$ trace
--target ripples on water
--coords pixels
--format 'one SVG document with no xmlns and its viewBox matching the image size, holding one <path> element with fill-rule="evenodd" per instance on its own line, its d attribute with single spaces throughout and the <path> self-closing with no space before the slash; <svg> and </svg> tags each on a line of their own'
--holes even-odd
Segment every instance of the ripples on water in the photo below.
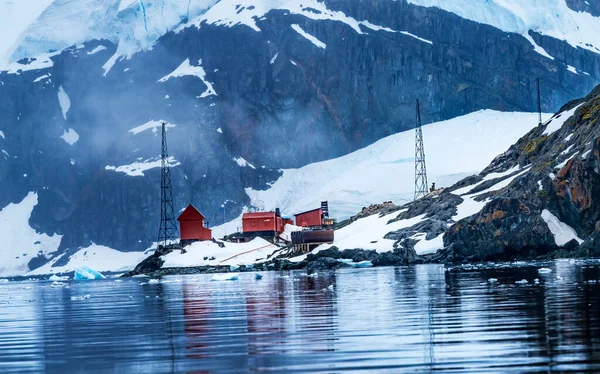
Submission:
<svg viewBox="0 0 600 374">
<path fill-rule="evenodd" d="M 239 282 L 210 282 L 210 275 L 167 277 L 157 284 L 144 278 L 67 283 L 60 285 L 49 282 L 18 282 L 0 283 L 0 372 L 106 372 L 110 373 L 189 372 L 338 372 L 348 369 L 361 371 L 408 372 L 450 371 L 463 372 L 600 371 L 599 266 L 558 261 L 550 266 L 552 273 L 539 275 L 536 268 L 445 271 L 444 266 L 424 265 L 409 267 L 339 270 L 308 277 L 305 272 L 265 273 L 263 280 L 255 280 L 252 273 L 241 274 Z M 525 278 L 530 284 L 514 284 Z M 491 278 L 498 278 L 497 285 L 487 281 Z"/>
</svg>

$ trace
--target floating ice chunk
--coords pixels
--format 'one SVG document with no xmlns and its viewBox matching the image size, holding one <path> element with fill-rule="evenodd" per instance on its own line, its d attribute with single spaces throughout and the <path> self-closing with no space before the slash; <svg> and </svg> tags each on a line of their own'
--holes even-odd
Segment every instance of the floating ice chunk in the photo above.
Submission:
<svg viewBox="0 0 600 374">
<path fill-rule="evenodd" d="M 239 266 L 235 265 L 231 265 L 230 267 L 230 271 L 233 272 L 238 270 L 239 268 Z"/>
<path fill-rule="evenodd" d="M 7 283 L 10 281 L 7 279 L 0 279 L 0 283 Z"/>
<path fill-rule="evenodd" d="M 534 281 L 535 284 L 539 284 L 540 282 L 540 281 L 537 277 Z"/>
<path fill-rule="evenodd" d="M 255 279 L 258 280 L 262 279 L 263 277 L 260 273 L 256 273 L 255 275 Z"/>
<path fill-rule="evenodd" d="M 365 261 L 355 262 L 351 259 L 338 259 L 337 261 L 348 265 L 357 268 L 362 268 L 374 266 L 373 265 L 371 261 Z"/>
<path fill-rule="evenodd" d="M 253 264 L 250 264 L 246 265 L 246 268 L 249 269 L 253 269 L 254 267 L 254 265 Z"/>
<path fill-rule="evenodd" d="M 148 284 L 159 284 L 160 282 L 160 280 L 156 279 L 150 279 L 148 282 Z"/>
<path fill-rule="evenodd" d="M 524 280 L 516 281 L 515 284 L 526 284 L 530 283 L 525 279 L 522 279 Z"/>
<path fill-rule="evenodd" d="M 538 272 L 543 274 L 546 273 L 551 273 L 552 271 L 551 269 L 547 268 L 541 268 L 537 270 L 539 271 Z"/>
<path fill-rule="evenodd" d="M 85 300 L 90 298 L 91 297 L 88 293 L 87 295 L 79 296 L 73 296 L 72 295 L 71 300 L 75 301 L 76 300 Z"/>
<path fill-rule="evenodd" d="M 332 290 L 335 288 L 333 287 L 335 286 L 331 285 L 327 287 L 328 290 Z"/>
<path fill-rule="evenodd" d="M 497 283 L 498 281 L 499 280 L 495 278 L 492 278 L 488 279 L 488 282 L 491 283 Z"/>
<path fill-rule="evenodd" d="M 83 266 L 75 270 L 74 278 L 72 279 L 77 280 L 92 280 L 103 279 L 106 277 L 97 271 L 92 269 L 87 266 Z"/>
<path fill-rule="evenodd" d="M 224 274 L 216 274 L 211 277 L 211 281 L 232 281 L 237 280 L 239 279 L 239 275 L 234 273 L 226 273 Z"/>
<path fill-rule="evenodd" d="M 54 281 L 51 285 L 51 287 L 62 287 L 67 285 L 67 283 L 60 282 Z"/>
<path fill-rule="evenodd" d="M 69 280 L 69 277 L 67 276 L 59 276 L 55 274 L 51 276 L 50 276 L 48 280 L 51 281 L 62 281 Z"/>
<path fill-rule="evenodd" d="M 307 273 L 307 277 L 311 277 L 315 278 L 313 277 L 318 277 L 318 273 L 314 272 L 316 273 L 308 274 Z"/>
</svg>

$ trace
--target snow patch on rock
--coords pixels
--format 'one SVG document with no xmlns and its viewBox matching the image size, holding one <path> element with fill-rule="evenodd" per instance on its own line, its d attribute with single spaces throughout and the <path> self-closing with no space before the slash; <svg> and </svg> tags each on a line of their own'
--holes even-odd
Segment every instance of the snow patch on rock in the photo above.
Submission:
<svg viewBox="0 0 600 374">
<path fill-rule="evenodd" d="M 158 80 L 158 82 L 165 82 L 172 78 L 177 78 L 187 76 L 194 76 L 200 78 L 207 88 L 206 91 L 201 94 L 198 98 L 203 98 L 211 95 L 218 96 L 214 89 L 211 83 L 206 80 L 206 74 L 204 68 L 200 65 L 202 65 L 202 60 L 198 60 L 198 66 L 194 66 L 190 64 L 190 61 L 188 57 L 180 66 L 178 66 L 175 70 L 169 74 Z"/>
<path fill-rule="evenodd" d="M 71 145 L 75 144 L 79 139 L 79 135 L 78 134 L 74 129 L 70 128 L 68 129 L 63 131 L 63 134 L 59 137 L 62 138 L 67 144 Z"/>
<path fill-rule="evenodd" d="M 59 104 L 61 108 L 63 117 L 66 121 L 67 117 L 67 114 L 70 109 L 71 105 L 71 102 L 69 97 L 62 86 L 63 85 L 59 86 L 58 94 L 58 98 Z"/>
<path fill-rule="evenodd" d="M 542 219 L 546 222 L 555 239 L 556 246 L 562 246 L 574 239 L 580 244 L 584 241 L 578 237 L 574 229 L 562 222 L 548 210 L 544 209 L 541 215 Z"/>
<path fill-rule="evenodd" d="M 160 156 L 155 158 L 149 159 L 139 162 L 135 162 L 131 164 L 127 165 L 118 166 L 118 167 L 109 165 L 105 166 L 105 170 L 109 170 L 117 172 L 123 173 L 131 177 L 144 176 L 144 172 L 148 170 L 161 167 L 161 160 Z M 180 165 L 180 162 L 176 161 L 174 157 L 170 156 L 167 160 L 169 167 L 175 167 Z"/>
</svg>

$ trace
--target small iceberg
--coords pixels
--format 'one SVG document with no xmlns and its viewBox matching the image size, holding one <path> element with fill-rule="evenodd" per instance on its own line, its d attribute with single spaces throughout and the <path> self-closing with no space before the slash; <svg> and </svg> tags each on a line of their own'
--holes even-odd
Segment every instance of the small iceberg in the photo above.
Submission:
<svg viewBox="0 0 600 374">
<path fill-rule="evenodd" d="M 551 273 L 552 271 L 551 269 L 547 268 L 541 268 L 537 270 L 539 271 L 538 272 L 542 274 L 544 274 Z"/>
<path fill-rule="evenodd" d="M 67 276 L 59 276 L 55 274 L 51 276 L 50 276 L 48 280 L 51 281 L 55 282 L 60 281 L 64 281 L 69 280 L 69 277 Z"/>
<path fill-rule="evenodd" d="M 87 266 L 83 266 L 75 270 L 74 276 L 74 280 L 94 280 L 103 279 L 106 277 L 97 271 L 92 269 Z"/>
<path fill-rule="evenodd" d="M 261 274 L 257 273 L 255 275 L 255 279 L 258 280 L 262 279 L 263 277 Z"/>
<path fill-rule="evenodd" d="M 211 277 L 211 281 L 232 281 L 237 280 L 239 279 L 239 275 L 234 273 L 227 273 L 225 274 L 216 274 Z"/>
<path fill-rule="evenodd" d="M 156 279 L 150 279 L 148 282 L 148 284 L 159 284 L 160 282 L 160 280 Z"/>
<path fill-rule="evenodd" d="M 338 259 L 337 261 L 348 265 L 357 268 L 361 268 L 372 267 L 373 265 L 371 261 L 365 261 L 355 262 L 351 259 Z"/>
<path fill-rule="evenodd" d="M 231 265 L 230 267 L 230 271 L 233 272 L 238 270 L 239 268 L 239 266 L 235 265 Z"/>
<path fill-rule="evenodd" d="M 81 300 L 85 300 L 90 298 L 90 296 L 88 293 L 87 295 L 81 296 L 72 296 L 71 299 L 72 301 Z"/>
<path fill-rule="evenodd" d="M 515 284 L 527 284 L 529 283 L 526 279 L 522 279 L 524 280 L 516 281 Z"/>
<path fill-rule="evenodd" d="M 488 282 L 491 283 L 497 283 L 498 281 L 498 279 L 496 278 L 492 278 L 488 279 Z"/>
</svg>

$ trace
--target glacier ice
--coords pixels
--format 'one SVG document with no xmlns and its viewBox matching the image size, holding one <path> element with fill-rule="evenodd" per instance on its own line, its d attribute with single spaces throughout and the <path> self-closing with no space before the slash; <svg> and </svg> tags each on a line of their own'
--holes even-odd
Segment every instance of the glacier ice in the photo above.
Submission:
<svg viewBox="0 0 600 374">
<path fill-rule="evenodd" d="M 74 276 L 73 280 L 92 280 L 103 279 L 106 277 L 97 271 L 92 269 L 87 266 L 83 266 L 75 270 Z"/>
</svg>

